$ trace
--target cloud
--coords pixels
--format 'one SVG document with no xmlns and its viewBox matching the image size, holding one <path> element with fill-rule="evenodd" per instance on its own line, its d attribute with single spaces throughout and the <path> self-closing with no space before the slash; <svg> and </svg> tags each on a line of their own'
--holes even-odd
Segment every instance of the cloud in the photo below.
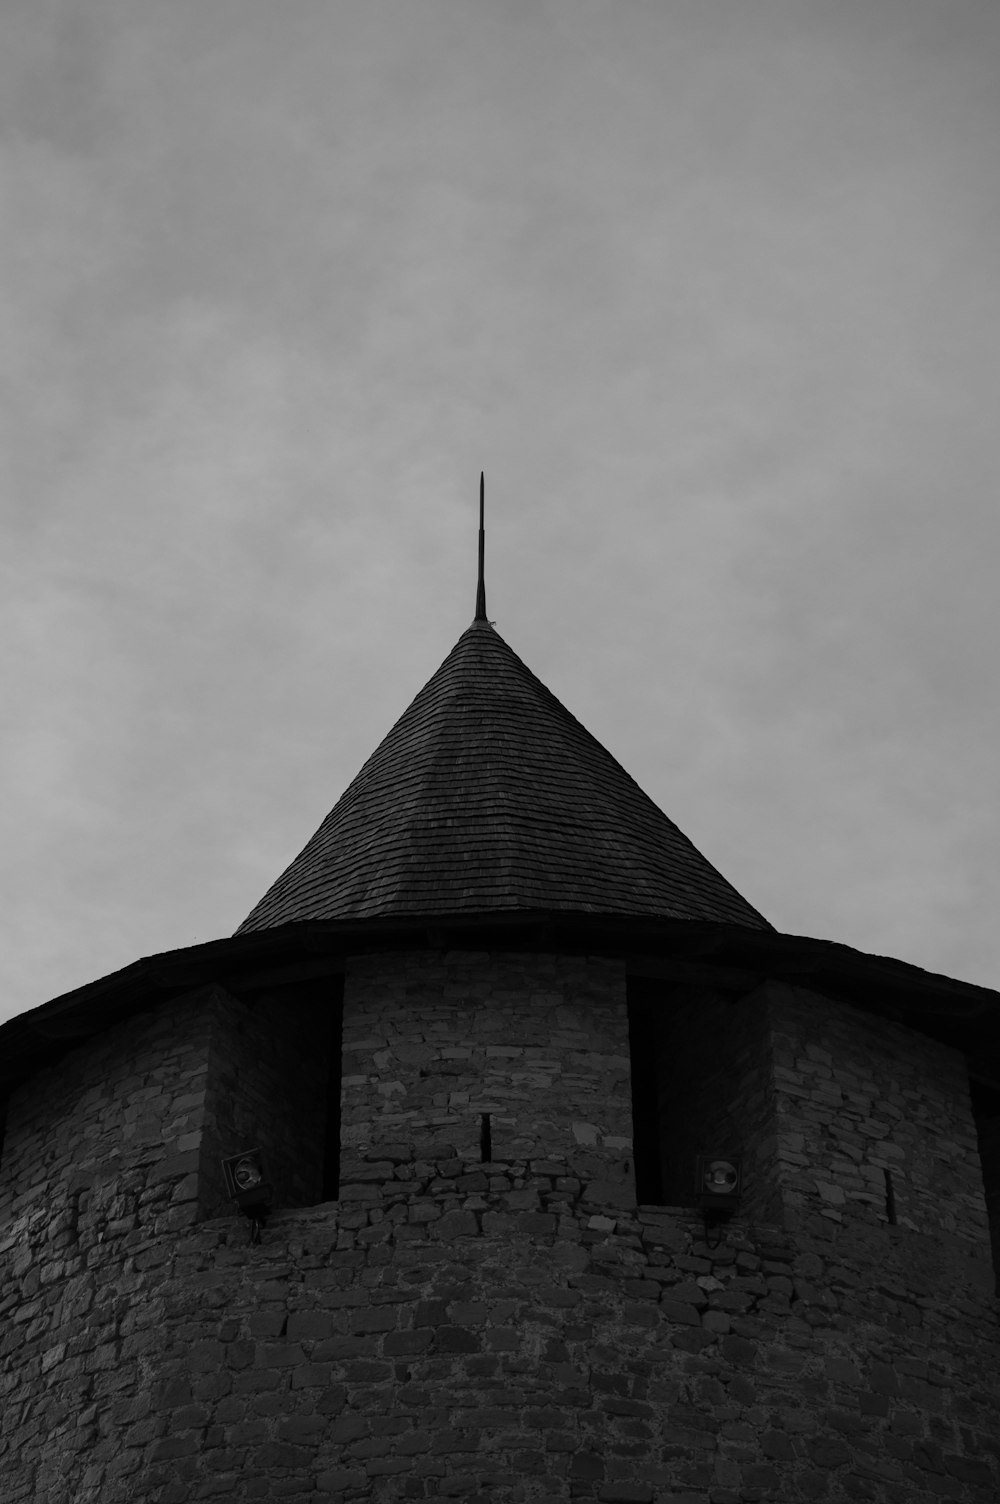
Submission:
<svg viewBox="0 0 1000 1504">
<path fill-rule="evenodd" d="M 0 192 L 9 233 L 0 247 L 6 748 L 8 997 L 21 1007 L 151 951 L 231 930 L 302 843 L 472 615 L 477 473 L 487 470 L 489 610 L 510 642 L 738 886 L 776 922 L 986 977 L 998 964 L 987 900 L 997 883 L 993 680 L 997 358 L 996 12 L 985 4 L 808 5 L 407 5 L 97 2 L 8 5 L 0 50 Z"/>
</svg>

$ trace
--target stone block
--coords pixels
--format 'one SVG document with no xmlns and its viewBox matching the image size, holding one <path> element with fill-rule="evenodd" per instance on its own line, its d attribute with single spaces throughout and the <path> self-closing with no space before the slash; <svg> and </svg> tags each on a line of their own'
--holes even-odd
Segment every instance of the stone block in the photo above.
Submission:
<svg viewBox="0 0 1000 1504">
<path fill-rule="evenodd" d="M 291 1384 L 293 1389 L 321 1389 L 328 1394 L 335 1387 L 331 1384 L 335 1371 L 335 1365 L 328 1363 L 305 1362 L 292 1371 Z"/>
<path fill-rule="evenodd" d="M 330 1496 L 331 1504 L 334 1500 L 338 1504 L 349 1492 L 365 1489 L 367 1477 L 363 1469 L 347 1467 L 332 1467 L 316 1474 L 316 1488 Z"/>
<path fill-rule="evenodd" d="M 186 1358 L 187 1366 L 192 1372 L 207 1371 L 218 1371 L 225 1361 L 225 1345 L 212 1339 L 202 1339 L 191 1344 L 187 1351 Z"/>
<path fill-rule="evenodd" d="M 466 1328 L 454 1326 L 443 1326 L 435 1329 L 433 1350 L 442 1354 L 473 1353 L 479 1352 L 482 1346 L 482 1340 L 480 1336 Z"/>
<path fill-rule="evenodd" d="M 843 1465 L 851 1460 L 852 1452 L 848 1445 L 839 1436 L 825 1436 L 819 1435 L 805 1438 L 805 1446 L 810 1460 L 817 1468 L 828 1469 Z"/>
<path fill-rule="evenodd" d="M 899 1385 L 895 1371 L 889 1364 L 873 1360 L 869 1369 L 869 1385 L 872 1391 L 893 1396 L 899 1394 Z"/>
<path fill-rule="evenodd" d="M 494 1240 L 498 1240 L 509 1237 L 515 1234 L 517 1229 L 517 1215 L 509 1212 L 487 1211 L 482 1213 L 482 1231 L 484 1236 Z"/>
<path fill-rule="evenodd" d="M 707 1332 L 722 1335 L 728 1334 L 731 1330 L 731 1319 L 725 1312 L 712 1309 L 703 1312 L 701 1317 L 702 1327 Z"/>
<path fill-rule="evenodd" d="M 724 1360 L 737 1368 L 751 1367 L 757 1362 L 757 1348 L 755 1343 L 737 1335 L 731 1335 L 722 1339 L 721 1349 Z"/>
<path fill-rule="evenodd" d="M 764 1431 L 760 1438 L 760 1449 L 766 1457 L 777 1460 L 788 1461 L 794 1460 L 796 1453 L 791 1439 L 785 1432 L 774 1430 Z"/>
<path fill-rule="evenodd" d="M 625 1180 L 600 1179 L 588 1181 L 584 1186 L 582 1199 L 586 1203 L 604 1208 L 635 1209 L 635 1189 Z"/>
<path fill-rule="evenodd" d="M 410 1331 L 395 1331 L 387 1333 L 383 1340 L 382 1351 L 384 1356 L 412 1356 L 426 1351 L 432 1346 L 434 1338 L 432 1329 L 428 1328 L 422 1330 Z"/>
<path fill-rule="evenodd" d="M 518 1215 L 516 1221 L 517 1228 L 520 1233 L 530 1236 L 541 1236 L 554 1235 L 557 1229 L 556 1218 L 553 1213 L 533 1212 L 525 1212 Z"/>
<path fill-rule="evenodd" d="M 472 1212 L 458 1210 L 445 1213 L 439 1220 L 431 1225 L 431 1231 L 434 1238 L 448 1241 L 465 1237 L 475 1237 L 479 1235 L 479 1227 L 475 1216 Z"/>
<path fill-rule="evenodd" d="M 284 1330 L 287 1316 L 283 1310 L 257 1311 L 250 1313 L 248 1320 L 248 1327 L 251 1337 L 259 1339 L 266 1339 L 281 1336 Z"/>
<path fill-rule="evenodd" d="M 409 1458 L 396 1456 L 369 1459 L 365 1464 L 365 1472 L 369 1478 L 402 1474 L 411 1470 L 413 1464 Z"/>
<path fill-rule="evenodd" d="M 198 1436 L 192 1434 L 165 1436 L 153 1442 L 150 1448 L 150 1460 L 154 1462 L 172 1461 L 192 1456 L 198 1452 L 200 1443 Z"/>
<path fill-rule="evenodd" d="M 303 1349 L 298 1343 L 261 1343 L 257 1345 L 254 1357 L 255 1366 L 259 1369 L 280 1369 L 294 1367 L 304 1362 L 305 1356 Z"/>
<path fill-rule="evenodd" d="M 449 1323 L 448 1308 L 448 1301 L 441 1299 L 418 1301 L 414 1308 L 413 1321 L 414 1327 L 443 1325 Z"/>
<path fill-rule="evenodd" d="M 347 1308 L 336 1318 L 342 1332 L 364 1334 L 389 1332 L 395 1329 L 398 1323 L 398 1313 L 393 1306 L 372 1308 Z"/>
<path fill-rule="evenodd" d="M 701 1326 L 701 1317 L 696 1306 L 662 1297 L 658 1308 L 666 1320 L 684 1325 Z"/>
<path fill-rule="evenodd" d="M 290 1342 L 323 1340 L 333 1335 L 333 1319 L 329 1314 L 312 1310 L 291 1312 L 287 1319 L 287 1336 Z"/>
<path fill-rule="evenodd" d="M 489 1308 L 485 1302 L 456 1300 L 448 1304 L 448 1313 L 451 1322 L 458 1325 L 482 1325 L 487 1321 L 489 1314 Z"/>
<path fill-rule="evenodd" d="M 683 1280 L 664 1289 L 664 1295 L 672 1300 L 696 1306 L 700 1309 L 706 1307 L 709 1303 L 709 1295 L 704 1286 L 693 1280 Z"/>
</svg>

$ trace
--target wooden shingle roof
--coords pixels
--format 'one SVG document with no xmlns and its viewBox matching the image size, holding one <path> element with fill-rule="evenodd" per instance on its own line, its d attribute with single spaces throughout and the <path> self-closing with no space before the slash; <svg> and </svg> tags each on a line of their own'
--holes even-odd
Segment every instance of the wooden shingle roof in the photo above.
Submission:
<svg viewBox="0 0 1000 1504">
<path fill-rule="evenodd" d="M 645 794 L 619 764 L 534 675 L 486 620 L 476 619 L 373 754 L 305 847 L 251 912 L 236 934 L 302 921 L 552 911 L 707 920 L 770 930 L 768 922 L 737 892 Z"/>
</svg>

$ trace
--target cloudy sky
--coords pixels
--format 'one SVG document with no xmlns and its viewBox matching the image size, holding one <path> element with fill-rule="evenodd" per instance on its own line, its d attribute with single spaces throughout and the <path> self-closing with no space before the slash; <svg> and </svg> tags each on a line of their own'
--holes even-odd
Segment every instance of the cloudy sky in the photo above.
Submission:
<svg viewBox="0 0 1000 1504">
<path fill-rule="evenodd" d="M 3 0 L 0 6 L 0 472 L 2 883 L 0 1016 L 23 1010 L 152 953 L 230 934 L 306 838 L 473 617 L 478 473 L 487 470 L 489 614 L 503 636 L 721 870 L 778 928 L 836 940 L 1000 987 L 1000 830 L 997 553 L 1000 546 L 1000 10 L 993 0 L 94 0 Z"/>
</svg>

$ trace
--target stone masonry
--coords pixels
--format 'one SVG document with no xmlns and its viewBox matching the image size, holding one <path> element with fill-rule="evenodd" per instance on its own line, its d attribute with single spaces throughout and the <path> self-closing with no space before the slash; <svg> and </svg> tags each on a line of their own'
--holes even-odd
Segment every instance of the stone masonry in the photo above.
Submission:
<svg viewBox="0 0 1000 1504">
<path fill-rule="evenodd" d="M 501 1161 L 572 1160 L 577 1175 L 595 1183 L 595 1196 L 634 1205 L 625 974 L 622 962 L 589 958 L 467 954 L 430 959 L 417 952 L 407 956 L 364 956 L 350 962 L 345 983 L 344 1032 L 342 1199 L 377 1197 L 379 1180 L 399 1181 L 404 1165 L 436 1160 L 442 1145 L 470 1162 L 480 1158 L 483 1113 L 489 1115 L 493 1155 Z"/>
<path fill-rule="evenodd" d="M 454 1499 L 506 1504 L 583 1499 L 613 1504 L 994 1503 L 1000 1495 L 998 1324 L 982 1190 L 961 1056 L 932 1040 L 810 992 L 771 983 L 717 1011 L 732 1032 L 729 1106 L 713 1086 L 719 1125 L 743 1135 L 753 1176 L 769 1184 L 752 1215 L 712 1224 L 690 1207 L 634 1204 L 626 964 L 617 959 L 492 952 L 399 952 L 350 957 L 344 975 L 341 1199 L 314 1204 L 329 1040 L 314 997 L 246 1000 L 212 987 L 118 1023 L 24 1084 L 10 1101 L 0 1191 L 0 1496 L 8 1504 L 287 1500 L 293 1504 Z M 261 1145 L 282 1195 L 258 1245 L 235 1213 L 218 1214 L 218 1155 L 250 1146 Z"/>
<path fill-rule="evenodd" d="M 892 1022 L 827 1000 L 803 989 L 772 983 L 766 987 L 773 1055 L 777 1165 L 790 1224 L 817 1227 L 815 1216 L 834 1222 L 885 1223 L 891 1219 L 912 1230 L 945 1235 L 954 1257 L 977 1260 L 984 1270 L 989 1256 L 989 1232 L 981 1168 L 970 1107 L 967 1067 L 960 1053 Z"/>
</svg>

